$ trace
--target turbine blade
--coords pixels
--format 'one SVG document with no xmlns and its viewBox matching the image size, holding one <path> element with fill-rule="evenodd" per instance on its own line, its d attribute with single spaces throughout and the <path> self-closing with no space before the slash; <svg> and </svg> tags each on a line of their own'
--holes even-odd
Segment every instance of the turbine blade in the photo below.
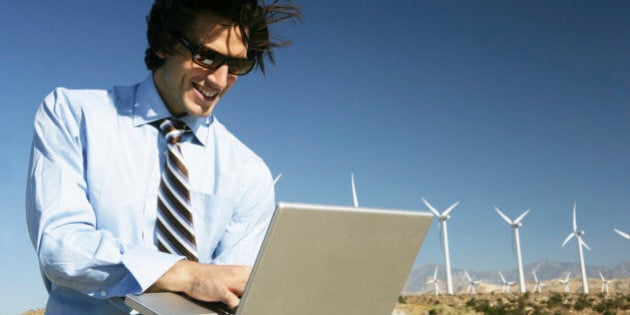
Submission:
<svg viewBox="0 0 630 315">
<path fill-rule="evenodd" d="M 532 272 L 535 282 L 538 283 L 539 281 L 538 282 L 537 276 L 535 272 Z"/>
<path fill-rule="evenodd" d="M 569 235 L 564 241 L 562 245 L 563 248 L 575 234 L 573 232 L 569 234 Z"/>
<path fill-rule="evenodd" d="M 577 231 L 576 214 L 576 203 L 574 203 L 573 212 L 573 222 L 572 220 L 573 227 L 573 231 L 575 232 Z"/>
<path fill-rule="evenodd" d="M 509 218 L 496 207 L 495 208 L 496 212 L 510 225 L 514 224 L 513 223 Z"/>
<path fill-rule="evenodd" d="M 466 269 L 465 271 L 465 275 L 469 282 L 473 281 L 472 280 L 470 276 L 467 271 Z"/>
<path fill-rule="evenodd" d="M 278 181 L 282 176 L 282 173 L 279 173 L 273 181 L 273 185 L 275 186 Z"/>
<path fill-rule="evenodd" d="M 506 283 L 505 277 L 504 276 L 500 270 L 499 273 L 501 279 L 504 284 Z"/>
<path fill-rule="evenodd" d="M 460 202 L 461 201 L 458 201 L 456 202 L 447 209 L 444 211 L 442 215 L 445 216 L 449 214 Z"/>
<path fill-rule="evenodd" d="M 599 274 L 601 279 L 603 280 L 601 281 L 605 281 L 605 279 L 602 273 L 601 274 L 601 270 L 599 270 Z"/>
<path fill-rule="evenodd" d="M 434 273 L 434 277 L 432 278 L 436 279 L 437 277 L 438 269 L 439 265 L 436 265 Z"/>
<path fill-rule="evenodd" d="M 354 207 L 358 207 L 358 200 L 356 192 L 355 184 L 354 175 L 355 174 L 351 173 L 351 183 L 352 189 L 353 201 Z"/>
<path fill-rule="evenodd" d="M 614 227 L 614 231 L 618 234 L 627 239 L 630 239 L 630 235 L 626 233 L 622 232 L 622 231 L 615 228 Z"/>
<path fill-rule="evenodd" d="M 521 220 L 528 214 L 530 210 L 529 209 L 527 210 L 523 213 L 515 220 L 514 219 L 514 224 L 516 224 L 520 223 Z"/>
<path fill-rule="evenodd" d="M 583 245 L 586 249 L 591 250 L 591 249 L 585 242 L 584 240 L 583 242 L 583 240 L 581 237 L 579 238 L 578 239 L 581 245 Z"/>
<path fill-rule="evenodd" d="M 429 209 L 435 216 L 439 218 L 440 216 L 439 212 L 430 204 L 424 198 L 423 196 L 421 199 L 422 201 Z"/>
</svg>

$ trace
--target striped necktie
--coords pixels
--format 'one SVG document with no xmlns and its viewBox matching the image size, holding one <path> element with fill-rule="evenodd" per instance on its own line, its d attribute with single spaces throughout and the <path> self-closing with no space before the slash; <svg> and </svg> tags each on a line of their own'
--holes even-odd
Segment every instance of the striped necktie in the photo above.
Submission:
<svg viewBox="0 0 630 315">
<path fill-rule="evenodd" d="M 183 122 L 165 119 L 160 122 L 159 127 L 166 140 L 168 149 L 165 166 L 162 175 L 158 193 L 157 238 L 158 247 L 159 251 L 181 255 L 192 261 L 198 261 L 198 256 L 193 221 L 190 197 L 188 172 L 179 145 L 183 135 L 191 130 Z"/>
</svg>

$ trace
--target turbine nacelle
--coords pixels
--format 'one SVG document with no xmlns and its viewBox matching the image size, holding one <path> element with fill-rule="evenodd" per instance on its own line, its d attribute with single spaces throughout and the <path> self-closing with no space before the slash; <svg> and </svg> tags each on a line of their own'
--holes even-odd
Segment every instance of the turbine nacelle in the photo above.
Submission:
<svg viewBox="0 0 630 315">
<path fill-rule="evenodd" d="M 513 228 L 516 229 L 522 226 L 522 219 L 528 214 L 530 210 L 529 209 L 524 212 L 518 217 L 514 220 L 512 220 L 508 217 L 497 207 L 495 207 L 496 212 Z"/>
<path fill-rule="evenodd" d="M 460 203 L 459 201 L 454 203 L 448 208 L 441 213 L 436 210 L 428 201 L 422 197 L 421 199 L 422 201 L 429 209 L 434 215 L 437 218 L 441 221 L 445 221 L 449 219 L 450 217 L 449 213 Z"/>
</svg>

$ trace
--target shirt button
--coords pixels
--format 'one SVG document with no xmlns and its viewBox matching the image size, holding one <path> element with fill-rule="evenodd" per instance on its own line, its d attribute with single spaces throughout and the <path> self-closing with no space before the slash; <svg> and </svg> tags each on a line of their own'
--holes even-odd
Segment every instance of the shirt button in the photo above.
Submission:
<svg viewBox="0 0 630 315">
<path fill-rule="evenodd" d="M 100 292 L 100 294 L 103 298 L 104 297 L 107 295 L 107 292 L 103 290 L 103 291 Z"/>
</svg>

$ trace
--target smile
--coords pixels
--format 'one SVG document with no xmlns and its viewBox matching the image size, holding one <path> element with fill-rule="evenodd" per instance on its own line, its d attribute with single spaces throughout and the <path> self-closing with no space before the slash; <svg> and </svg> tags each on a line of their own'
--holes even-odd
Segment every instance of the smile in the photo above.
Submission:
<svg viewBox="0 0 630 315">
<path fill-rule="evenodd" d="M 217 91 L 211 91 L 207 90 L 200 86 L 194 83 L 193 82 L 193 87 L 206 98 L 212 98 L 219 94 L 218 93 Z"/>
</svg>

